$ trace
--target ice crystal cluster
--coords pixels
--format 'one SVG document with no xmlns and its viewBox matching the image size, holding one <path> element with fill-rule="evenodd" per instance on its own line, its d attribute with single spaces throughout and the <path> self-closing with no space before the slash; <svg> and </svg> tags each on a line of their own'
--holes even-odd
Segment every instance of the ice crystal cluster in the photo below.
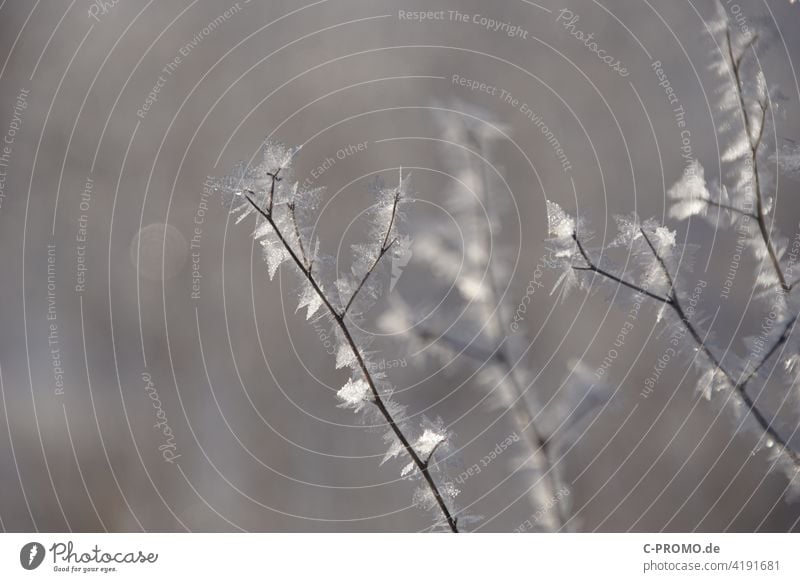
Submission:
<svg viewBox="0 0 800 582">
<path fill-rule="evenodd" d="M 270 279 L 284 265 L 297 277 L 297 311 L 305 310 L 305 317 L 316 325 L 327 324 L 337 342 L 335 368 L 351 369 L 351 376 L 336 394 L 340 406 L 361 414 L 369 424 L 386 427 L 384 440 L 388 449 L 381 464 L 396 458 L 401 461 L 401 476 L 417 484 L 414 501 L 435 514 L 435 527 L 456 532 L 458 524 L 454 499 L 458 491 L 446 471 L 450 454 L 450 433 L 441 421 L 423 420 L 420 427 L 407 418 L 405 407 L 393 399 L 393 387 L 386 373 L 379 370 L 371 344 L 371 338 L 360 325 L 370 307 L 384 294 L 390 283 L 393 262 L 407 260 L 410 239 L 400 233 L 400 226 L 405 220 L 405 207 L 410 201 L 410 179 L 400 170 L 397 184 L 386 186 L 380 179 L 372 185 L 373 202 L 365 213 L 369 225 L 365 242 L 352 245 L 351 266 L 341 273 L 333 258 L 323 252 L 315 228 L 323 188 L 305 188 L 295 177 L 292 164 L 299 151 L 267 140 L 262 146 L 254 163 L 238 163 L 231 173 L 217 181 L 217 189 L 238 224 L 248 218 L 254 221 L 253 238 L 260 244 Z"/>
<path fill-rule="evenodd" d="M 670 202 L 669 216 L 681 222 L 700 217 L 715 229 L 736 232 L 738 254 L 750 253 L 756 266 L 753 281 L 755 309 L 761 322 L 755 336 L 741 338 L 738 351 L 716 342 L 707 329 L 711 321 L 700 312 L 696 283 L 699 277 L 684 277 L 691 269 L 691 248 L 677 243 L 675 231 L 653 219 L 643 220 L 634 215 L 616 216 L 617 238 L 601 249 L 592 244 L 593 236 L 584 222 L 570 215 L 556 202 L 548 201 L 549 243 L 559 275 L 555 291 L 565 296 L 575 289 L 604 284 L 613 300 L 651 300 L 666 324 L 670 339 L 677 338 L 685 356 L 697 369 L 697 393 L 731 411 L 735 430 L 748 429 L 757 437 L 756 449 L 767 448 L 770 467 L 783 470 L 789 479 L 788 492 L 800 491 L 796 366 L 799 345 L 795 325 L 800 307 L 798 296 L 797 250 L 775 228 L 777 170 L 796 176 L 800 163 L 800 150 L 795 147 L 776 152 L 770 144 L 775 143 L 778 93 L 768 85 L 755 53 L 767 37 L 763 31 L 742 31 L 729 22 L 721 3 L 709 27 L 714 39 L 716 57 L 709 68 L 718 81 L 717 103 L 718 123 L 725 146 L 721 158 L 721 179 L 709 179 L 699 160 L 691 160 L 679 180 L 666 192 Z M 614 248 L 624 248 L 622 265 L 608 259 Z"/>
</svg>

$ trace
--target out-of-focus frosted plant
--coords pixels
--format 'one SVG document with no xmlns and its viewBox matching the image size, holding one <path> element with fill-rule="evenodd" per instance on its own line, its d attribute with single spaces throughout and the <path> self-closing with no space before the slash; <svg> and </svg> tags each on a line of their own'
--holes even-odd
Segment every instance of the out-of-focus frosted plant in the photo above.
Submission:
<svg viewBox="0 0 800 582">
<path fill-rule="evenodd" d="M 613 285 L 617 298 L 631 292 L 639 299 L 651 299 L 668 328 L 671 343 L 691 348 L 693 364 L 698 368 L 697 390 L 705 399 L 714 400 L 732 411 L 737 429 L 748 428 L 758 434 L 757 448 L 768 448 L 771 467 L 784 470 L 790 481 L 790 493 L 800 490 L 800 454 L 797 449 L 796 368 L 800 343 L 794 332 L 800 307 L 795 270 L 797 253 L 774 227 L 775 166 L 793 174 L 800 166 L 800 147 L 777 153 L 771 147 L 777 133 L 773 117 L 777 92 L 769 86 L 757 61 L 756 50 L 765 36 L 755 31 L 742 32 L 728 21 L 724 8 L 720 5 L 709 27 L 718 55 L 710 67 L 719 80 L 718 106 L 720 126 L 727 146 L 722 156 L 724 183 L 708 182 L 699 160 L 688 165 L 681 179 L 667 192 L 672 203 L 669 215 L 681 221 L 700 215 L 714 226 L 736 229 L 738 253 L 749 248 L 757 262 L 754 286 L 763 319 L 756 336 L 742 339 L 748 355 L 739 358 L 728 349 L 715 345 L 696 306 L 699 302 L 697 286 L 678 277 L 687 271 L 686 250 L 676 243 L 676 233 L 654 220 L 641 220 L 635 215 L 617 217 L 618 237 L 606 248 L 592 247 L 592 234 L 583 220 L 568 215 L 556 202 L 548 202 L 550 244 L 560 272 L 557 288 L 564 295 L 575 288 L 584 288 L 599 280 Z M 620 246 L 629 253 L 629 268 L 622 270 L 610 262 L 606 252 Z M 768 405 L 768 384 L 778 384 L 778 405 Z M 792 417 L 791 422 L 781 422 L 781 414 Z"/>
<path fill-rule="evenodd" d="M 444 304 L 430 311 L 424 305 L 411 305 L 412 299 L 393 296 L 394 307 L 381 318 L 383 330 L 400 334 L 410 329 L 418 351 L 431 357 L 446 370 L 457 361 L 459 368 L 465 362 L 472 368 L 480 385 L 487 393 L 486 402 L 491 406 L 508 411 L 517 431 L 524 436 L 528 451 L 510 461 L 516 471 L 529 479 L 531 503 L 536 507 L 556 505 L 536 524 L 537 529 L 551 531 L 572 529 L 576 522 L 570 519 L 569 499 L 557 493 L 564 490 L 560 457 L 575 427 L 595 406 L 580 408 L 578 398 L 584 406 L 595 402 L 603 391 L 587 384 L 576 390 L 577 371 L 550 402 L 540 403 L 534 384 L 535 373 L 527 363 L 531 358 L 528 338 L 514 318 L 517 304 L 509 290 L 514 247 L 497 234 L 513 222 L 509 193 L 492 161 L 492 151 L 498 141 L 506 139 L 509 129 L 492 121 L 488 112 L 458 102 L 454 109 L 434 108 L 434 115 L 441 132 L 443 158 L 450 185 L 444 205 L 459 228 L 448 230 L 417 220 L 412 236 L 414 261 L 424 265 L 430 276 L 426 279 L 435 297 L 445 296 Z M 428 292 L 422 302 L 430 300 Z"/>
<path fill-rule="evenodd" d="M 374 185 L 375 202 L 366 213 L 369 225 L 368 242 L 352 246 L 352 265 L 348 273 L 338 275 L 333 257 L 322 253 L 314 227 L 322 189 L 303 187 L 293 175 L 292 163 L 297 151 L 269 141 L 263 144 L 257 164 L 238 164 L 232 173 L 218 181 L 217 188 L 238 223 L 249 217 L 255 220 L 254 238 L 262 247 L 270 279 L 284 263 L 299 279 L 298 310 L 306 308 L 306 319 L 329 324 L 337 343 L 336 368 L 351 368 L 352 375 L 337 393 L 341 406 L 363 414 L 370 423 L 389 427 L 383 438 L 389 447 L 383 460 L 402 459 L 401 477 L 417 482 L 414 502 L 436 514 L 435 527 L 457 533 L 459 524 L 453 500 L 459 491 L 446 473 L 446 462 L 450 445 L 450 434 L 441 421 L 423 421 L 421 426 L 413 427 L 404 407 L 393 399 L 393 386 L 374 361 L 370 336 L 362 332 L 359 324 L 367 311 L 383 293 L 390 280 L 392 258 L 402 260 L 407 254 L 409 238 L 400 234 L 399 227 L 404 218 L 404 206 L 409 203 L 409 179 L 401 171 L 396 186 L 385 187 L 379 182 Z"/>
</svg>

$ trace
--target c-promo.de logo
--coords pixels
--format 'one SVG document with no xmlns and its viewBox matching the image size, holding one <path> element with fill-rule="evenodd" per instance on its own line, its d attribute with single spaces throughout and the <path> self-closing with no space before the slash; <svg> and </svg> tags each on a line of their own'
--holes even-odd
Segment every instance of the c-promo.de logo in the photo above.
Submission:
<svg viewBox="0 0 800 582">
<path fill-rule="evenodd" d="M 29 542 L 23 546 L 20 552 L 20 562 L 23 568 L 27 570 L 32 570 L 38 567 L 43 562 L 45 555 L 45 549 L 43 545 L 37 542 Z"/>
</svg>

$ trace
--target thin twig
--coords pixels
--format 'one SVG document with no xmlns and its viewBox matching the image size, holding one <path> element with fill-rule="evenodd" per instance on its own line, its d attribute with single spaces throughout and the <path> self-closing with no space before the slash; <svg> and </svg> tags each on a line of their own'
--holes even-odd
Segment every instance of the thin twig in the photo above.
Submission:
<svg viewBox="0 0 800 582">
<path fill-rule="evenodd" d="M 672 303 L 677 303 L 676 293 L 674 281 L 669 270 L 666 265 L 663 259 L 659 254 L 645 231 L 641 226 L 639 230 L 655 258 L 659 264 L 662 271 L 668 283 L 669 287 L 667 295 Z"/>
<path fill-rule="evenodd" d="M 267 172 L 267 174 L 271 179 L 270 190 L 270 194 L 267 212 L 271 215 L 273 211 L 275 190 L 278 181 L 283 180 L 278 176 L 282 168 L 278 168 L 274 173 Z"/>
<path fill-rule="evenodd" d="M 498 362 L 505 368 L 506 376 L 509 380 L 505 385 L 510 386 L 513 400 L 511 408 L 515 423 L 525 436 L 532 451 L 543 459 L 543 474 L 552 497 L 556 499 L 556 514 L 559 530 L 569 521 L 557 496 L 560 485 L 551 456 L 550 440 L 540 431 L 536 423 L 523 387 L 518 380 L 515 365 L 507 351 L 507 341 L 502 341 L 495 352 Z M 495 277 L 496 273 L 489 258 L 492 246 L 491 227 L 484 229 L 487 261 L 485 267 L 490 290 L 496 307 L 492 312 L 493 320 L 498 336 L 502 335 L 507 318 L 503 316 L 503 305 Z M 491 200 L 489 194 L 489 181 L 485 164 L 480 164 L 482 184 L 482 200 L 491 226 Z M 470 137 L 480 153 L 481 158 L 486 159 L 482 141 L 470 132 Z"/>
<path fill-rule="evenodd" d="M 671 304 L 671 299 L 653 293 L 634 283 L 629 282 L 599 267 L 592 262 L 575 232 L 572 236 L 583 259 L 587 263 L 587 267 L 572 266 L 573 270 L 586 270 L 595 272 L 635 291 L 639 293 L 666 304 Z"/>
<path fill-rule="evenodd" d="M 723 374 L 739 395 L 742 401 L 765 433 L 784 450 L 796 465 L 800 466 L 800 454 L 792 449 L 787 442 L 773 426 L 771 421 L 760 411 L 754 401 L 746 391 L 748 384 L 755 375 L 787 340 L 796 321 L 797 317 L 791 319 L 787 324 L 782 335 L 765 355 L 761 362 L 742 380 L 737 381 L 731 373 L 722 366 L 721 362 L 709 348 L 697 329 L 687 316 L 675 290 L 674 281 L 663 259 L 657 252 L 654 246 L 645 232 L 641 230 L 642 234 L 664 273 L 669 285 L 670 290 L 668 299 L 650 293 L 633 283 L 628 282 L 606 271 L 596 268 L 579 241 L 575 233 L 573 237 L 582 256 L 589 266 L 588 269 L 647 295 L 672 307 L 679 319 L 702 352 L 713 366 Z"/>
<path fill-rule="evenodd" d="M 670 305 L 699 348 L 707 358 L 726 378 L 739 394 L 741 399 L 762 429 L 768 435 L 789 455 L 795 464 L 800 465 L 800 455 L 790 447 L 787 442 L 777 431 L 772 424 L 758 408 L 753 400 L 746 391 L 746 387 L 757 371 L 761 369 L 769 359 L 788 339 L 791 330 L 796 320 L 796 316 L 788 323 L 781 337 L 771 348 L 762 360 L 749 375 L 742 380 L 737 381 L 722 365 L 720 360 L 713 354 L 694 325 L 687 316 L 678 297 L 672 276 L 663 259 L 659 254 L 643 229 L 640 230 L 651 251 L 658 262 L 668 282 L 670 289 Z"/>
<path fill-rule="evenodd" d="M 763 135 L 768 101 L 764 103 L 759 102 L 761 117 L 757 136 L 752 137 L 752 124 L 745 100 L 741 74 L 741 63 L 748 50 L 754 47 L 759 35 L 754 35 L 743 48 L 738 59 L 734 57 L 730 28 L 726 32 L 727 45 L 736 87 L 739 104 L 743 119 L 744 129 L 750 150 L 751 157 L 754 191 L 756 202 L 756 218 L 760 232 L 773 268 L 784 292 L 792 290 L 788 284 L 775 251 L 766 217 L 758 165 L 758 153 Z"/>
<path fill-rule="evenodd" d="M 421 459 L 395 420 L 381 397 L 371 373 L 344 319 L 344 314 L 339 314 L 311 272 L 310 268 L 306 266 L 285 238 L 282 232 L 277 226 L 269 209 L 264 210 L 249 197 L 245 196 L 247 200 L 253 207 L 270 225 L 278 238 L 302 274 L 306 278 L 337 324 L 349 348 L 355 356 L 361 373 L 368 385 L 375 405 L 413 462 L 424 478 L 451 531 L 458 534 L 457 522 L 451 514 L 434 480 L 429 471 L 429 467 Z M 272 177 L 273 193 L 278 171 Z"/>
<path fill-rule="evenodd" d="M 436 451 L 444 441 L 446 439 L 440 439 L 434 446 L 423 463 L 426 468 L 428 467 L 430 463 L 433 458 Z"/>
<path fill-rule="evenodd" d="M 757 219 L 756 215 L 734 206 L 718 202 L 710 198 L 700 197 L 699 200 L 703 201 L 708 205 L 717 207 L 723 210 L 728 210 L 753 219 Z"/>
<path fill-rule="evenodd" d="M 783 345 L 787 342 L 798 317 L 797 314 L 787 322 L 781 335 L 777 341 L 773 345 L 764 356 L 762 360 L 756 365 L 740 383 L 743 385 L 747 385 L 750 381 L 776 352 Z"/>
<path fill-rule="evenodd" d="M 387 243 L 395 221 L 397 212 L 398 205 L 401 197 L 401 186 L 399 185 L 395 192 L 393 203 L 392 212 L 390 218 L 381 247 L 381 249 L 388 248 Z"/>
<path fill-rule="evenodd" d="M 370 277 L 380 261 L 398 239 L 395 238 L 390 242 L 388 246 L 382 248 L 372 264 L 360 281 L 357 287 L 351 296 L 341 314 L 344 317 L 352 305 L 368 279 Z"/>
<path fill-rule="evenodd" d="M 397 242 L 397 237 L 390 242 L 389 240 L 394 224 L 401 193 L 399 185 L 394 196 L 392 211 L 379 252 L 373 263 L 364 275 L 348 301 L 342 312 L 342 318 L 346 315 L 353 303 L 369 277 L 370 277 L 380 261 L 389 249 Z"/>
<path fill-rule="evenodd" d="M 313 266 L 312 262 L 306 253 L 303 241 L 302 241 L 296 216 L 295 203 L 291 201 L 288 205 L 290 212 L 295 235 L 298 241 L 300 250 L 304 263 L 310 272 Z"/>
</svg>

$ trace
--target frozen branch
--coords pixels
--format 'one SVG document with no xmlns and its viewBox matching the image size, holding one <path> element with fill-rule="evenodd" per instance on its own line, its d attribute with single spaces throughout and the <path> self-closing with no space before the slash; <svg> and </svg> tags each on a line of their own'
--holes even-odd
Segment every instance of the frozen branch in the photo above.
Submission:
<svg viewBox="0 0 800 582">
<path fill-rule="evenodd" d="M 763 137 L 767 111 L 769 106 L 769 100 L 768 96 L 758 99 L 757 103 L 759 107 L 760 117 L 756 135 L 753 135 L 754 131 L 753 124 L 745 99 L 741 68 L 743 59 L 749 51 L 753 50 L 758 39 L 758 35 L 754 34 L 745 44 L 739 55 L 735 57 L 731 35 L 730 27 L 726 31 L 726 39 L 729 57 L 745 134 L 749 148 L 756 211 L 755 215 L 763 241 L 773 269 L 783 291 L 788 292 L 791 288 L 786 279 L 774 246 L 767 221 L 759 169 L 759 150 Z"/>
<path fill-rule="evenodd" d="M 451 531 L 458 533 L 457 522 L 451 514 L 437 485 L 430 473 L 428 462 L 430 457 L 423 461 L 401 429 L 382 398 L 372 375 L 345 320 L 347 308 L 340 312 L 335 308 L 333 303 L 323 290 L 313 273 L 311 262 L 299 255 L 288 241 L 273 217 L 273 206 L 276 184 L 279 179 L 277 171 L 268 175 L 272 178 L 269 200 L 265 209 L 259 206 L 254 199 L 255 193 L 249 190 L 245 196 L 246 200 L 259 215 L 267 222 L 303 277 L 307 280 L 335 322 L 347 345 L 354 355 L 361 375 L 368 386 L 372 401 L 415 466 L 423 477 Z M 348 303 L 348 308 L 366 279 L 391 245 L 384 239 L 381 250 L 372 268 L 368 271 Z M 397 201 L 396 197 L 392 218 L 393 223 Z"/>
<path fill-rule="evenodd" d="M 572 269 L 582 271 L 591 271 L 616 282 L 636 292 L 668 305 L 672 303 L 672 299 L 668 297 L 664 297 L 651 292 L 636 284 L 625 280 L 597 266 L 590 258 L 583 245 L 579 239 L 576 232 L 573 232 L 572 237 L 582 258 L 585 262 L 587 266 L 572 266 Z"/>
<path fill-rule="evenodd" d="M 506 384 L 510 389 L 512 399 L 510 407 L 514 421 L 525 437 L 534 455 L 538 455 L 543 461 L 543 473 L 551 497 L 555 498 L 560 486 L 551 455 L 552 451 L 549 440 L 540 430 L 535 420 L 523 387 L 518 379 L 515 363 L 508 351 L 507 341 L 501 341 L 495 353 L 495 360 L 505 372 Z M 484 268 L 488 282 L 489 297 L 486 302 L 496 307 L 491 311 L 492 324 L 495 328 L 495 335 L 500 338 L 512 319 L 504 317 L 503 303 L 496 280 L 496 271 L 492 264 L 490 250 L 493 245 L 491 228 L 482 229 L 486 260 Z M 481 187 L 478 192 L 490 222 L 492 221 L 490 188 L 485 161 L 480 164 Z M 467 129 L 467 135 L 482 159 L 486 161 L 486 153 L 484 149 L 484 141 Z M 568 521 L 561 503 L 556 502 L 557 529 L 563 527 Z"/>
<path fill-rule="evenodd" d="M 395 222 L 397 214 L 397 210 L 401 195 L 400 187 L 399 185 L 394 194 L 391 213 L 379 251 L 372 264 L 360 280 L 357 286 L 344 308 L 341 314 L 342 318 L 344 318 L 368 279 L 372 274 L 379 263 L 384 256 L 397 241 L 396 238 L 389 241 Z"/>
<path fill-rule="evenodd" d="M 789 447 L 788 443 L 778 432 L 771 421 L 759 409 L 746 390 L 749 383 L 756 374 L 787 340 L 796 321 L 796 316 L 788 322 L 781 336 L 768 351 L 760 363 L 745 377 L 739 381 L 722 364 L 720 360 L 710 349 L 698 330 L 688 317 L 678 296 L 672 276 L 663 258 L 658 252 L 643 228 L 639 230 L 659 265 L 668 284 L 669 292 L 666 298 L 651 293 L 635 284 L 627 282 L 608 272 L 594 267 L 578 238 L 576 233 L 572 235 L 584 260 L 592 266 L 591 270 L 670 306 L 699 349 L 713 366 L 723 374 L 764 433 L 780 446 L 792 460 L 796 466 L 800 466 L 800 455 Z"/>
</svg>

